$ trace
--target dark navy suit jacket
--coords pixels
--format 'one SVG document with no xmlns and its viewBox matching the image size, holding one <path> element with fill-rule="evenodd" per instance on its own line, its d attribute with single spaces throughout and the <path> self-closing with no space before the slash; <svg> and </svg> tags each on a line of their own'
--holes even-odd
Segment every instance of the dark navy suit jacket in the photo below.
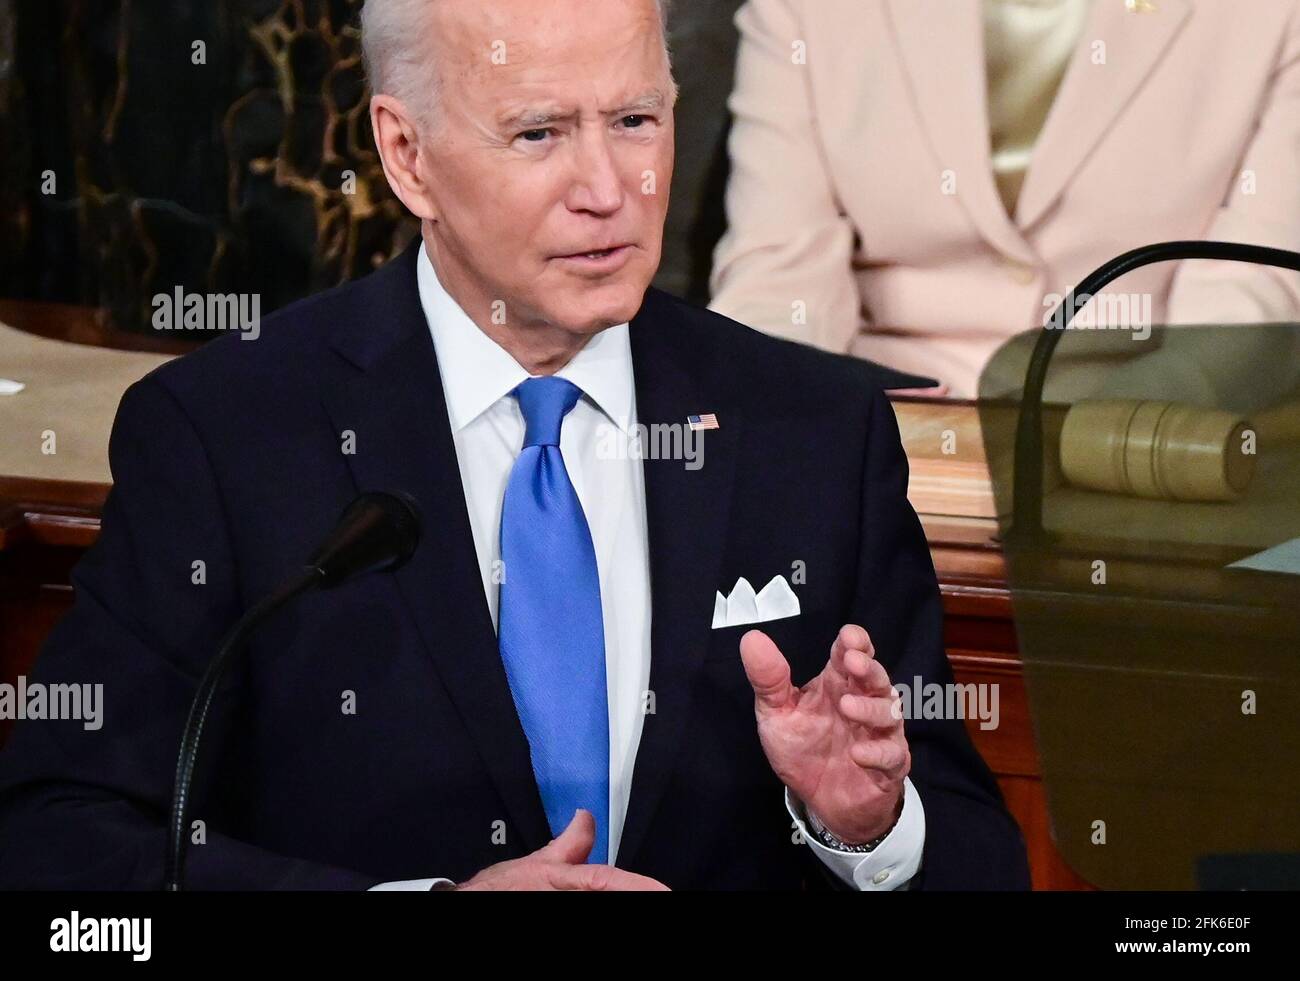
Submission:
<svg viewBox="0 0 1300 981">
<path fill-rule="evenodd" d="M 189 847 L 189 888 L 365 888 L 381 881 L 431 876 L 464 880 L 486 866 L 540 848 L 550 836 L 486 606 L 430 333 L 417 297 L 414 247 L 371 276 L 296 304 L 267 319 L 256 342 L 227 336 L 158 369 L 126 391 L 109 448 L 114 481 L 98 541 L 74 571 L 75 605 L 51 637 L 29 681 L 104 684 L 103 729 L 89 732 L 80 721 L 22 721 L 0 757 L 0 888 L 158 888 L 178 739 L 197 680 L 231 623 L 300 566 L 359 490 L 407 490 L 421 503 L 425 534 L 407 566 L 307 597 L 266 624 L 217 696 L 200 763 L 193 817 L 204 821 L 207 842 Z M 800 616 L 762 624 L 790 660 L 796 685 L 819 673 L 840 625 L 862 623 L 895 682 L 952 680 L 942 645 L 940 596 L 923 531 L 905 496 L 908 472 L 893 412 L 880 387 L 892 379 L 879 367 L 772 338 L 651 288 L 629 329 L 640 423 L 683 423 L 689 414 L 716 413 L 721 428 L 705 433 L 703 468 L 663 459 L 644 462 L 651 573 L 653 714 L 646 716 L 617 864 L 678 888 L 757 889 L 828 885 L 830 878 L 806 844 L 795 843 L 781 787 L 758 744 L 752 694 L 737 651 L 743 627 L 711 629 L 714 595 L 743 577 L 760 584 L 803 563 Z M 927 827 L 923 865 L 911 888 L 1017 888 L 1029 885 L 1023 841 L 960 720 L 913 720 L 905 725 Z"/>
</svg>

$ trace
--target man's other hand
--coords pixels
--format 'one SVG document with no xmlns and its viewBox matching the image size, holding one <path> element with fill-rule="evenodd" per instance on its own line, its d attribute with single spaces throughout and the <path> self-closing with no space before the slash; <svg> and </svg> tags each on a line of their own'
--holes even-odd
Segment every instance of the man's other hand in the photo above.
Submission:
<svg viewBox="0 0 1300 981">
<path fill-rule="evenodd" d="M 596 827 L 595 819 L 589 811 L 578 810 L 565 830 L 544 847 L 524 857 L 492 865 L 456 887 L 456 891 L 505 891 L 509 890 L 532 891 L 667 891 L 668 887 L 653 879 L 623 870 L 611 865 L 585 864 L 593 844 Z"/>
</svg>

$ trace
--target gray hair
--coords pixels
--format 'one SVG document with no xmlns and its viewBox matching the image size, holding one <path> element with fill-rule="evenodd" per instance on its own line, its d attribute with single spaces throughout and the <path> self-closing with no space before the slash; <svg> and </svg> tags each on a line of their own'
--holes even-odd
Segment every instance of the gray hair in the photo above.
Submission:
<svg viewBox="0 0 1300 981">
<path fill-rule="evenodd" d="M 431 73 L 427 51 L 418 43 L 425 33 L 428 11 L 434 0 L 365 0 L 361 13 L 361 42 L 363 63 L 372 92 L 391 95 L 401 100 L 424 124 L 431 124 L 436 116 L 439 81 L 436 71 Z M 663 35 L 665 56 L 671 74 L 668 22 L 672 0 L 655 0 Z"/>
</svg>

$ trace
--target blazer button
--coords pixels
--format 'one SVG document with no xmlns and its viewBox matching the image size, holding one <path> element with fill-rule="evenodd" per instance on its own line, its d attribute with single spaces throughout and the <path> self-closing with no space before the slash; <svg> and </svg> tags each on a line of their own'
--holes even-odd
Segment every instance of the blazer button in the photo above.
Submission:
<svg viewBox="0 0 1300 981">
<path fill-rule="evenodd" d="M 879 885 L 887 881 L 891 874 L 889 870 L 881 870 L 874 874 L 871 881 L 876 885 Z"/>
<path fill-rule="evenodd" d="M 1038 275 L 1038 270 L 1033 266 L 1011 260 L 1004 260 L 1004 265 L 1010 277 L 1019 284 L 1026 285 L 1033 283 Z"/>
</svg>

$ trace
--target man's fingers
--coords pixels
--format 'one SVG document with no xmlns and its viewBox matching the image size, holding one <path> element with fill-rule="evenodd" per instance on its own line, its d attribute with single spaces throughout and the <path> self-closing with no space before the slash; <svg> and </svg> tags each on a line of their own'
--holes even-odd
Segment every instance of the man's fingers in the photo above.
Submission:
<svg viewBox="0 0 1300 981">
<path fill-rule="evenodd" d="M 740 639 L 740 651 L 743 667 L 759 703 L 770 709 L 780 709 L 792 701 L 796 691 L 791 683 L 790 667 L 784 656 L 769 636 L 758 630 L 750 630 Z"/>
<path fill-rule="evenodd" d="M 848 678 L 852 689 L 857 692 L 870 695 L 887 695 L 893 691 L 887 671 L 873 656 L 869 656 L 860 650 L 852 649 L 846 651 L 842 658 L 841 669 Z"/>
<path fill-rule="evenodd" d="M 579 809 L 564 830 L 548 844 L 534 853 L 535 856 L 544 860 L 569 865 L 578 865 L 585 863 L 594 843 L 596 824 L 594 816 L 588 811 Z"/>
<path fill-rule="evenodd" d="M 855 624 L 846 624 L 841 628 L 832 644 L 830 659 L 837 669 L 842 669 L 842 659 L 846 652 L 853 650 L 863 652 L 869 657 L 874 657 L 874 649 L 868 633 L 863 627 Z"/>
<path fill-rule="evenodd" d="M 848 721 L 879 729 L 890 729 L 902 726 L 902 715 L 898 708 L 898 700 L 892 693 L 888 696 L 880 695 L 871 696 L 846 693 L 839 698 L 838 707 L 842 714 Z"/>
<path fill-rule="evenodd" d="M 605 891 L 668 891 L 668 887 L 654 879 L 626 871 L 610 865 L 589 864 L 585 865 L 555 865 L 547 869 L 548 882 L 554 888 L 560 890 Z"/>
<path fill-rule="evenodd" d="M 830 662 L 832 669 L 846 680 L 851 690 L 867 693 L 883 693 L 889 686 L 888 674 L 875 660 L 875 651 L 869 635 L 865 628 L 855 624 L 845 624 L 840 630 L 831 647 Z"/>
<path fill-rule="evenodd" d="M 891 739 L 865 739 L 852 743 L 849 749 L 850 758 L 858 765 L 866 769 L 879 770 L 890 776 L 898 776 L 908 763 L 908 750 Z"/>
</svg>

